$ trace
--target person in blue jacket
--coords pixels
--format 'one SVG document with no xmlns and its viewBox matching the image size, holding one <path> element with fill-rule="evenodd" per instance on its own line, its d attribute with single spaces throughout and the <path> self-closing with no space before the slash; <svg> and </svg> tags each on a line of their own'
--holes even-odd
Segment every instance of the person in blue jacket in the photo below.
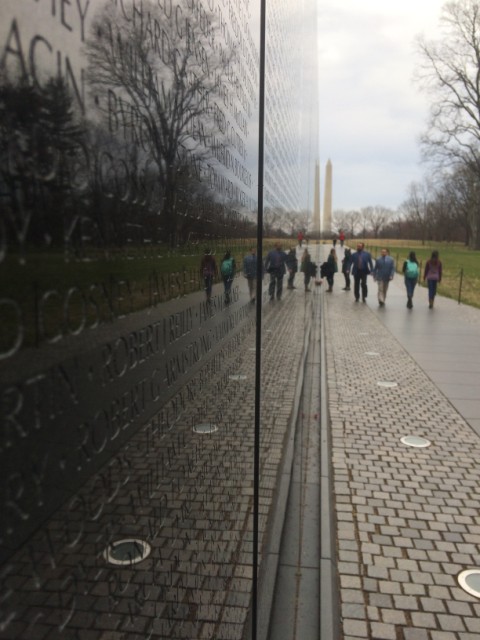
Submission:
<svg viewBox="0 0 480 640">
<path fill-rule="evenodd" d="M 380 257 L 376 259 L 373 271 L 373 277 L 378 286 L 378 301 L 380 306 L 384 306 L 388 288 L 389 282 L 393 279 L 395 271 L 395 264 L 393 259 L 389 254 L 387 248 L 382 248 Z"/>
<path fill-rule="evenodd" d="M 247 280 L 250 300 L 252 303 L 255 302 L 256 291 L 257 273 L 257 263 L 256 248 L 252 247 L 249 254 L 244 257 L 243 264 L 243 274 Z"/>
<path fill-rule="evenodd" d="M 373 264 L 371 254 L 364 249 L 364 243 L 359 242 L 357 245 L 357 251 L 352 254 L 350 261 L 351 270 L 354 280 L 354 291 L 355 301 L 358 302 L 360 297 L 360 289 L 361 287 L 362 301 L 365 302 L 368 294 L 367 277 L 373 269 Z"/>
<path fill-rule="evenodd" d="M 274 249 L 271 250 L 267 255 L 265 262 L 265 270 L 270 274 L 269 293 L 270 300 L 274 300 L 275 294 L 276 293 L 277 300 L 281 300 L 283 285 L 283 279 L 286 272 L 286 262 L 287 254 L 283 251 L 279 242 L 277 242 Z"/>
</svg>

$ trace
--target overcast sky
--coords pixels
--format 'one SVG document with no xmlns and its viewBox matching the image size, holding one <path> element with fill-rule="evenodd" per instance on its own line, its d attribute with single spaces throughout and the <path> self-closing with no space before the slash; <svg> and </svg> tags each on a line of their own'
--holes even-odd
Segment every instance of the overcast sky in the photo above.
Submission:
<svg viewBox="0 0 480 640">
<path fill-rule="evenodd" d="M 399 3 L 382 0 L 319 0 L 320 153 L 322 204 L 323 199 L 325 164 L 330 157 L 333 168 L 333 209 L 356 209 L 371 205 L 382 205 L 395 209 L 406 199 L 408 185 L 423 178 L 427 169 L 420 162 L 419 134 L 425 129 L 428 113 L 428 100 L 411 81 L 418 56 L 415 51 L 415 38 L 420 32 L 432 38 L 438 34 L 438 23 L 444 0 L 403 0 Z"/>
</svg>

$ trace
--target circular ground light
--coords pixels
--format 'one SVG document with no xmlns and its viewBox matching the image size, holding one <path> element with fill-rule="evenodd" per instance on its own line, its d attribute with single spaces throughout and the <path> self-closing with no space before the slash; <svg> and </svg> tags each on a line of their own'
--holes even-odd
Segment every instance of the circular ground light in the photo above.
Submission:
<svg viewBox="0 0 480 640">
<path fill-rule="evenodd" d="M 111 564 L 119 566 L 126 566 L 138 563 L 144 560 L 151 552 L 151 547 L 147 542 L 137 539 L 123 539 L 109 545 L 104 552 L 105 559 Z"/>
<path fill-rule="evenodd" d="M 238 374 L 232 374 L 234 375 L 230 375 L 229 378 L 231 380 L 237 381 L 246 380 L 247 378 L 247 376 L 246 375 Z"/>
<path fill-rule="evenodd" d="M 211 423 L 199 423 L 201 424 L 194 425 L 193 430 L 195 433 L 204 435 L 205 434 L 210 434 L 215 432 L 219 429 L 218 428 L 217 426 Z"/>
<path fill-rule="evenodd" d="M 427 439 L 422 437 L 416 436 L 406 436 L 401 438 L 401 442 L 406 445 L 412 447 L 420 448 L 424 448 L 430 446 L 431 442 Z"/>
<path fill-rule="evenodd" d="M 393 388 L 398 386 L 398 383 L 390 381 L 379 381 L 378 380 L 377 385 L 384 388 Z"/>
<path fill-rule="evenodd" d="M 459 585 L 468 593 L 480 599 L 480 569 L 474 569 L 472 570 L 466 570 L 461 572 L 457 577 Z"/>
</svg>

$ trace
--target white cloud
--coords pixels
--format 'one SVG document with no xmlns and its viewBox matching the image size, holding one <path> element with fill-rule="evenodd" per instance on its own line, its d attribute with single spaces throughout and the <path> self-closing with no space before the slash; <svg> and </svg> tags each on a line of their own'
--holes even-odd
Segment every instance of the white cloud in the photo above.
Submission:
<svg viewBox="0 0 480 640">
<path fill-rule="evenodd" d="M 426 123 L 428 104 L 425 97 L 412 82 L 416 60 L 414 37 L 423 32 L 429 35 L 436 35 L 442 0 L 405 0 L 401 3 L 388 3 L 383 0 L 320 0 L 319 9 L 320 144 L 320 157 L 323 168 L 328 157 L 332 160 L 334 181 L 333 208 L 357 208 L 378 203 L 395 209 L 406 196 L 406 190 L 411 180 L 421 180 L 423 168 L 419 166 L 420 151 L 417 140 Z"/>
</svg>

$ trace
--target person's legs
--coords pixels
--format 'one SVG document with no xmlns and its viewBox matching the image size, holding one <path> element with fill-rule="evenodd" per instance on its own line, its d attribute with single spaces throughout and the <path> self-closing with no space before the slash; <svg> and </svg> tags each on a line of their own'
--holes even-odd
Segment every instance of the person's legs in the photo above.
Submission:
<svg viewBox="0 0 480 640">
<path fill-rule="evenodd" d="M 275 289 L 276 279 L 275 273 L 271 273 L 270 275 L 269 292 L 270 299 L 273 299 L 275 293 Z"/>
<path fill-rule="evenodd" d="M 223 280 L 224 280 L 224 288 L 225 302 L 228 303 L 230 302 L 230 293 L 233 280 L 233 278 L 229 276 L 225 276 Z"/>
<path fill-rule="evenodd" d="M 416 279 L 414 278 L 409 278 L 405 277 L 405 283 L 407 294 L 407 305 L 408 309 L 413 307 L 413 303 L 412 302 L 414 290 L 416 283 Z"/>
<path fill-rule="evenodd" d="M 360 296 L 360 276 L 358 273 L 353 276 L 354 278 L 354 296 L 356 301 L 358 301 Z"/>
<path fill-rule="evenodd" d="M 283 275 L 278 275 L 277 278 L 276 289 L 276 293 L 277 299 L 280 299 L 282 295 L 283 285 Z"/>
<path fill-rule="evenodd" d="M 309 284 L 311 277 L 311 275 L 309 274 L 305 274 L 304 279 L 305 291 L 309 291 Z"/>
<path fill-rule="evenodd" d="M 362 299 L 364 300 L 366 299 L 368 294 L 367 281 L 367 273 L 363 272 L 361 275 L 361 281 Z"/>
<path fill-rule="evenodd" d="M 437 284 L 437 280 L 427 280 L 428 285 L 429 299 L 429 307 L 432 308 L 434 303 L 434 299 L 436 295 Z"/>
<path fill-rule="evenodd" d="M 386 293 L 386 289 L 389 283 L 382 280 L 378 280 L 377 283 L 378 287 L 378 291 L 377 295 L 379 304 L 383 306 L 385 302 Z"/>
<path fill-rule="evenodd" d="M 329 286 L 328 292 L 332 292 L 334 280 L 334 276 L 332 275 L 328 275 L 326 279 Z"/>
<path fill-rule="evenodd" d="M 256 292 L 256 278 L 248 278 L 247 282 L 248 282 L 249 295 L 252 302 L 255 298 Z"/>
<path fill-rule="evenodd" d="M 210 301 L 212 290 L 213 278 L 214 277 L 210 275 L 204 277 L 204 287 L 206 295 L 207 301 Z"/>
</svg>

